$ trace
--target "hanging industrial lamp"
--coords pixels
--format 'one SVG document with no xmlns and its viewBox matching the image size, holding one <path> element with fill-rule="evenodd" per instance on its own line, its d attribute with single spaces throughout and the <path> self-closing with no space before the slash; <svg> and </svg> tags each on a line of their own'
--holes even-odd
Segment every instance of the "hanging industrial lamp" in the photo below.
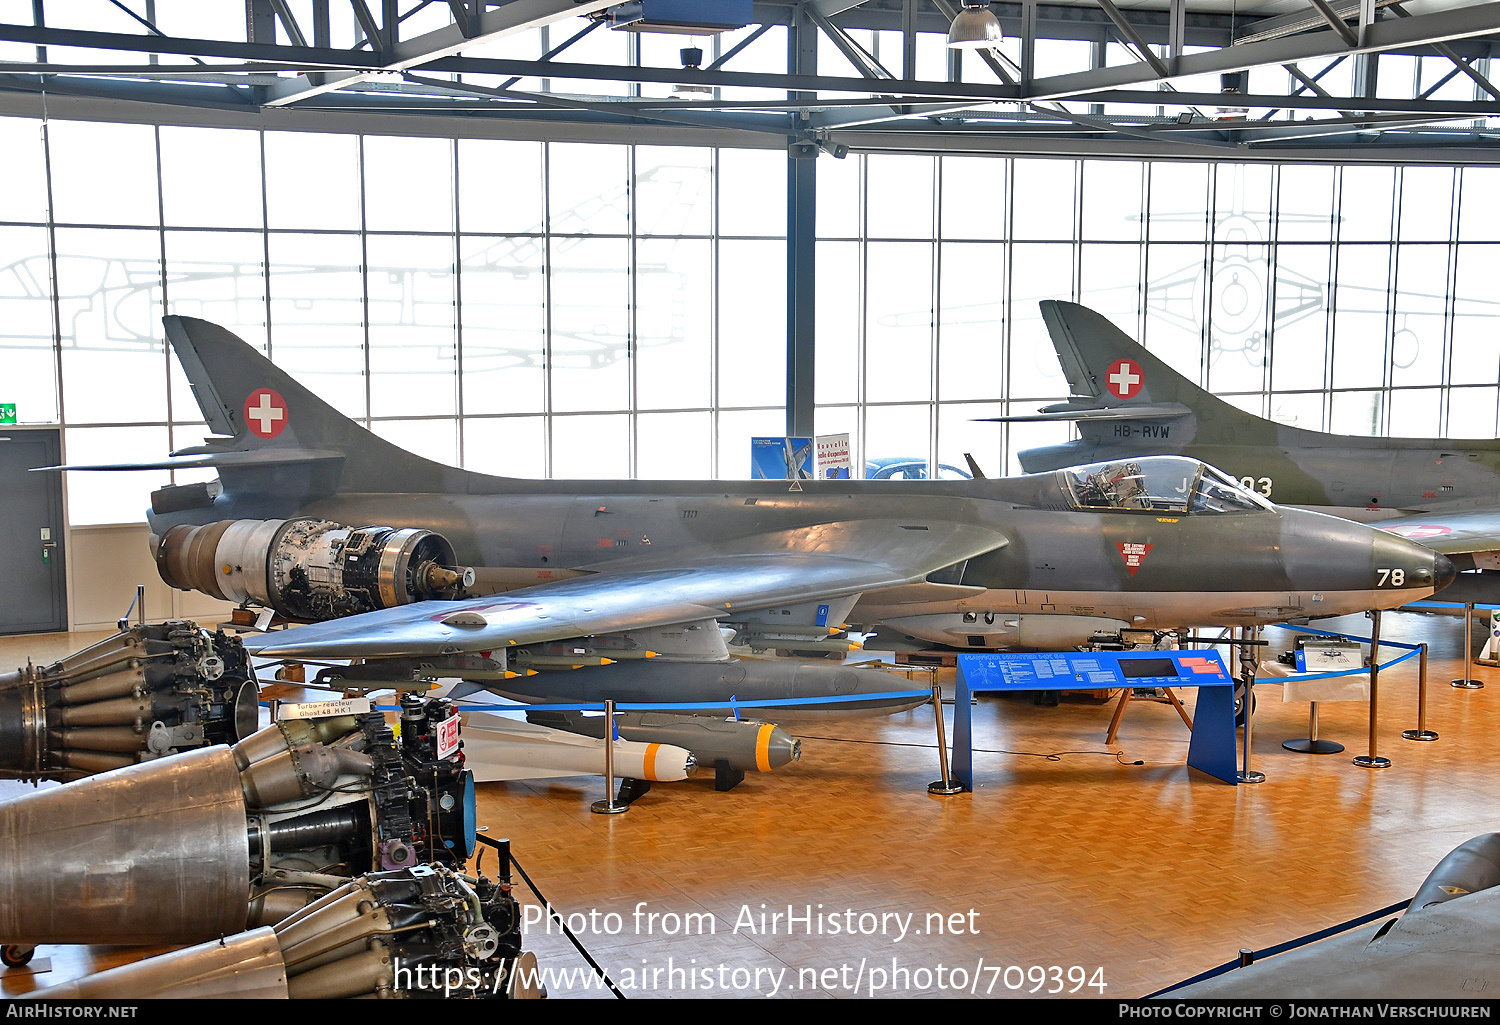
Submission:
<svg viewBox="0 0 1500 1025">
<path fill-rule="evenodd" d="M 954 17 L 947 38 L 947 46 L 951 48 L 974 49 L 999 47 L 1003 39 L 1002 26 L 987 4 L 971 6 L 966 3 Z"/>
</svg>

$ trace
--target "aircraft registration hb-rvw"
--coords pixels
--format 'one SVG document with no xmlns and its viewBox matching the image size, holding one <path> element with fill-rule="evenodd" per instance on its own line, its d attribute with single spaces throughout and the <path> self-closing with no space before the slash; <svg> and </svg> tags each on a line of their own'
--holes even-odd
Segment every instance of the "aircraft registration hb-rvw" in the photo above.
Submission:
<svg viewBox="0 0 1500 1025">
<path fill-rule="evenodd" d="M 537 696 L 672 700 L 786 699 L 890 689 L 890 676 L 839 667 L 744 661 L 731 673 L 721 623 L 767 647 L 818 647 L 844 624 L 890 624 L 906 633 L 968 647 L 1079 644 L 1101 629 L 1251 624 L 1399 606 L 1450 582 L 1450 561 L 1402 538 L 1333 517 L 1275 507 L 1207 465 L 1179 457 L 1126 460 L 1010 479 L 962 481 L 587 481 L 507 479 L 456 469 L 406 453 L 345 418 L 229 331 L 198 319 L 168 317 L 167 333 L 211 428 L 222 437 L 157 462 L 90 469 L 215 466 L 220 482 L 167 487 L 153 493 L 150 519 L 159 567 L 166 582 L 317 622 L 247 640 L 246 647 L 277 657 L 395 659 L 394 666 L 468 666 L 442 675 L 475 677 L 505 694 L 505 666 L 574 665 L 586 668 L 516 680 L 515 690 Z M 701 678 L 665 674 L 669 662 L 711 663 Z"/>
<path fill-rule="evenodd" d="M 1460 569 L 1500 570 L 1500 440 L 1387 438 L 1333 435 L 1281 425 L 1242 411 L 1185 379 L 1097 312 L 1073 303 L 1046 301 L 1040 305 L 1073 397 L 1034 414 L 997 418 L 1011 421 L 1074 420 L 1081 436 L 1077 441 L 1020 452 L 1022 467 L 1032 473 L 1082 462 L 1172 453 L 1207 461 L 1238 477 L 1243 485 L 1280 504 L 1334 510 L 1340 515 L 1373 523 L 1450 556 Z M 1481 584 L 1465 576 L 1465 594 Z"/>
</svg>

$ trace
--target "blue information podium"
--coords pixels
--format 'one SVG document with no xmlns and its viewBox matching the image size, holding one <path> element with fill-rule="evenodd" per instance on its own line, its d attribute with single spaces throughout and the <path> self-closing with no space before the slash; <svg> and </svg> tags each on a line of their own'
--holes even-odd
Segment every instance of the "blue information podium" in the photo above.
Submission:
<svg viewBox="0 0 1500 1025">
<path fill-rule="evenodd" d="M 966 790 L 973 791 L 971 694 L 980 692 L 1094 690 L 1127 688 L 1198 687 L 1187 765 L 1228 783 L 1237 784 L 1233 679 L 1216 650 L 1208 649 L 1200 651 L 1166 650 L 1030 653 L 1014 652 L 959 655 L 951 775 Z"/>
</svg>

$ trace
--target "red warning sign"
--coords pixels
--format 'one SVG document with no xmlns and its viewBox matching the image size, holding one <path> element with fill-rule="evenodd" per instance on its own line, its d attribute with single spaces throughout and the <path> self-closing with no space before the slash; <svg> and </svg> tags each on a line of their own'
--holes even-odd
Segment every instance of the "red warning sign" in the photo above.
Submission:
<svg viewBox="0 0 1500 1025">
<path fill-rule="evenodd" d="M 1133 577 L 1154 545 L 1141 543 L 1116 543 L 1116 547 L 1120 550 L 1130 575 Z"/>
<path fill-rule="evenodd" d="M 261 438 L 275 438 L 284 430 L 288 422 L 287 406 L 282 396 L 274 390 L 267 388 L 254 390 L 246 400 L 244 408 L 245 421 L 252 433 Z"/>
</svg>

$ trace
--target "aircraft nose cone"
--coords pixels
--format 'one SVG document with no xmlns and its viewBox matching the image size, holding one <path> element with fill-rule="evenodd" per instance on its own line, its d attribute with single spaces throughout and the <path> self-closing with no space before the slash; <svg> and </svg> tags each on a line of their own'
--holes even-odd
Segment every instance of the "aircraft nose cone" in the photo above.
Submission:
<svg viewBox="0 0 1500 1025">
<path fill-rule="evenodd" d="M 1379 591 L 1422 589 L 1430 592 L 1440 590 L 1452 583 L 1456 575 L 1456 568 L 1446 556 L 1400 536 L 1378 530 L 1373 550 L 1374 558 L 1375 589 Z"/>
<path fill-rule="evenodd" d="M 1457 570 L 1451 559 L 1440 553 L 1434 553 L 1434 564 L 1433 575 L 1435 591 L 1442 591 L 1453 583 L 1457 576 Z"/>
</svg>

